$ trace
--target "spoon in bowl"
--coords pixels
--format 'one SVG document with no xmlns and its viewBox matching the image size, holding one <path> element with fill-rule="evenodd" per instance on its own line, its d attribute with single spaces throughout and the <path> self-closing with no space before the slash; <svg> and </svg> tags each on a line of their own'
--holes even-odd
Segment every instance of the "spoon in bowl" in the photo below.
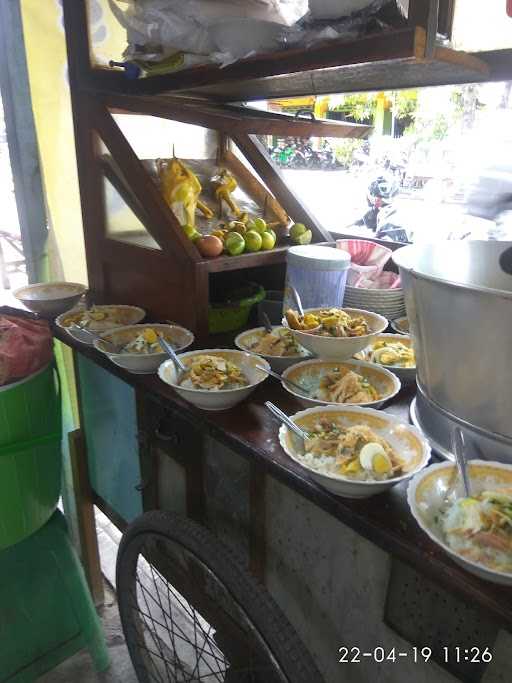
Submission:
<svg viewBox="0 0 512 683">
<path fill-rule="evenodd" d="M 174 349 L 170 343 L 164 338 L 160 336 L 158 339 L 160 346 L 173 362 L 176 368 L 177 372 L 177 377 L 178 383 L 182 378 L 189 370 L 180 359 L 177 355 Z"/>
<path fill-rule="evenodd" d="M 304 318 L 304 310 L 302 304 L 301 299 L 298 292 L 294 286 L 290 284 L 290 289 L 293 297 L 295 301 L 299 315 L 303 318 Z"/>
<path fill-rule="evenodd" d="M 270 412 L 280 421 L 285 424 L 288 428 L 300 438 L 304 447 L 306 442 L 309 438 L 309 434 L 301 428 L 295 423 L 282 411 L 274 404 L 268 400 L 264 404 Z"/>
<path fill-rule="evenodd" d="M 276 379 L 282 382 L 286 383 L 292 387 L 302 395 L 307 395 L 310 393 L 305 388 L 300 385 L 289 379 L 284 377 L 278 373 L 266 368 L 262 366 L 256 365 L 255 367 L 259 370 L 266 373 Z"/>
<path fill-rule="evenodd" d="M 261 320 L 262 318 L 263 325 L 267 333 L 272 334 L 273 330 L 273 327 L 271 322 L 266 312 L 262 311 L 261 316 Z"/>
<path fill-rule="evenodd" d="M 465 450 L 464 435 L 460 427 L 455 427 L 452 433 L 452 447 L 459 473 L 463 483 L 465 497 L 472 497 L 472 492 L 470 478 L 469 476 L 465 454 Z"/>
<path fill-rule="evenodd" d="M 113 343 L 113 342 L 104 338 L 99 334 L 90 330 L 87 328 L 77 323 L 74 323 L 70 326 L 73 328 L 77 328 L 81 332 L 86 333 L 90 337 L 92 341 L 98 340 L 102 345 L 107 347 L 106 350 L 109 353 L 119 353 L 122 351 L 123 345 Z"/>
</svg>

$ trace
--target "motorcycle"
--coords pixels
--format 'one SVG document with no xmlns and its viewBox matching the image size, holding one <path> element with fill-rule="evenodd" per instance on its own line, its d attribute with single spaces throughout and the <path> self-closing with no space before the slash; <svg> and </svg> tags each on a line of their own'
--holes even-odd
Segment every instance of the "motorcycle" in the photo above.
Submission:
<svg viewBox="0 0 512 683">
<path fill-rule="evenodd" d="M 363 216 L 356 223 L 356 225 L 363 225 L 374 232 L 377 230 L 377 225 L 379 213 L 383 208 L 391 204 L 393 199 L 399 192 L 400 186 L 396 179 L 393 175 L 387 175 L 381 174 L 369 182 L 367 193 L 367 203 L 369 208 Z"/>
</svg>

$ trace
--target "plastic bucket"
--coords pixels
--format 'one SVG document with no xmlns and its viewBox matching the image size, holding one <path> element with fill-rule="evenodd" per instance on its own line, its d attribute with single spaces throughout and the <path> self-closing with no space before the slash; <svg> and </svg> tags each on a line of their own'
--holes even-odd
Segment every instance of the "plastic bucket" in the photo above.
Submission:
<svg viewBox="0 0 512 683">
<path fill-rule="evenodd" d="M 20 541 L 44 525 L 56 509 L 61 487 L 61 421 L 59 392 L 52 365 L 16 383 L 0 388 L 0 550 Z"/>
<path fill-rule="evenodd" d="M 283 313 L 289 308 L 296 308 L 295 301 L 291 293 L 291 287 L 295 288 L 299 294 L 304 308 L 339 307 L 343 305 L 344 294 L 348 270 L 350 266 L 351 259 L 348 253 L 336 248 L 314 245 L 291 247 L 287 253 L 287 266 L 283 307 Z"/>
</svg>

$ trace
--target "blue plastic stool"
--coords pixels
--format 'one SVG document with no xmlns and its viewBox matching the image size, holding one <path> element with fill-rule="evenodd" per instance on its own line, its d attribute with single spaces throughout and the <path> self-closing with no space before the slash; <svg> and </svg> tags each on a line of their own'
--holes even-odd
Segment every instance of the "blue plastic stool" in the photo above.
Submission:
<svg viewBox="0 0 512 683">
<path fill-rule="evenodd" d="M 87 648 L 98 671 L 106 669 L 110 662 L 102 628 L 88 589 L 83 570 L 69 537 L 65 520 L 61 512 L 57 510 L 43 527 L 25 540 L 0 552 L 0 683 L 32 683 L 40 676 L 83 648 Z"/>
</svg>

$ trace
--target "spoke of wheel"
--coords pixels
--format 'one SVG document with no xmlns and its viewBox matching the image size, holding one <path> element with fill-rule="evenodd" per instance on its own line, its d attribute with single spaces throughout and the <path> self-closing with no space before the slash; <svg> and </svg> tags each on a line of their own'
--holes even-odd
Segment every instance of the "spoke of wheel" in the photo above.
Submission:
<svg viewBox="0 0 512 683">
<path fill-rule="evenodd" d="M 164 616 L 164 620 L 166 624 L 166 630 L 169 634 L 169 628 L 167 625 L 167 621 L 166 614 L 164 609 L 160 598 L 160 594 L 155 576 L 151 562 L 148 562 L 153 580 L 154 589 L 155 588 L 158 599 L 159 606 Z M 179 660 L 173 638 L 172 642 L 174 673 L 176 679 L 177 672 L 177 660 Z M 167 675 L 169 678 L 169 672 L 167 664 L 167 660 L 165 660 L 165 666 Z M 173 622 L 172 616 L 168 615 L 172 624 Z M 180 669 L 181 667 L 181 663 L 180 661 Z"/>
<path fill-rule="evenodd" d="M 148 618 L 160 627 L 165 627 L 159 621 L 150 615 L 148 615 L 139 608 L 136 609 L 144 619 Z M 181 634 L 176 633 L 176 637 L 188 645 L 192 645 L 192 644 L 188 637 L 180 635 Z M 222 664 L 225 664 L 225 662 L 218 659 L 213 655 L 212 655 L 218 662 L 221 661 Z M 188 672 L 183 672 L 186 673 Z"/>
<path fill-rule="evenodd" d="M 176 629 L 180 631 L 182 635 L 179 635 L 176 631 L 175 635 L 188 644 L 192 646 L 192 644 L 188 636 L 185 632 L 179 625 L 178 623 L 174 622 Z M 142 589 L 153 601 L 157 606 L 158 604 L 155 599 L 152 595 L 144 586 L 140 584 Z M 148 615 L 150 619 L 162 627 L 167 628 L 159 622 L 151 615 Z M 166 613 L 165 613 L 168 618 L 171 617 Z M 145 601 L 145 602 L 147 606 L 147 601 Z"/>
<path fill-rule="evenodd" d="M 132 605 L 130 609 L 139 611 L 138 603 L 137 598 L 137 591 L 136 587 L 131 593 L 131 597 Z M 153 666 L 158 676 L 158 681 L 161 683 L 162 680 L 159 672 L 153 660 L 150 658 L 151 663 Z M 135 627 L 135 633 L 140 637 L 144 638 L 142 630 L 142 624 L 141 627 L 141 632 Z M 144 667 L 146 669 L 146 673 L 154 677 L 153 674 Z M 150 629 L 151 636 L 154 642 L 154 638 L 151 630 Z M 158 648 L 158 645 L 155 641 L 155 644 Z M 138 580 L 136 576 L 136 583 Z M 151 619 L 151 616 L 148 617 Z"/>
<path fill-rule="evenodd" d="M 148 630 L 155 645 L 157 649 L 161 650 L 159 643 L 155 639 L 152 629 L 148 627 L 146 630 Z M 156 665 L 150 657 L 150 660 L 158 675 L 161 682 L 162 680 L 160 676 L 160 673 L 156 667 Z M 144 600 L 148 609 L 148 615 L 149 619 L 153 621 L 149 607 L 144 596 Z M 131 608 L 139 611 L 137 599 L 135 597 L 135 605 Z M 136 576 L 136 582 L 140 584 Z M 144 623 L 148 626 L 146 621 L 144 618 Z M 144 634 L 142 632 L 142 638 L 144 638 Z"/>
<path fill-rule="evenodd" d="M 144 585 L 139 582 L 139 584 L 144 592 L 161 610 L 168 619 L 173 623 L 177 630 L 179 630 L 182 635 L 175 633 L 182 640 L 192 646 L 192 643 L 183 629 L 180 627 L 178 623 L 173 621 L 171 616 L 166 612 L 161 603 L 161 601 L 157 601 Z M 214 654 L 213 650 L 211 650 L 211 655 L 217 663 L 219 663 L 225 666 L 225 658 L 222 652 L 213 641 L 210 641 L 215 647 L 220 656 L 220 657 Z M 195 612 L 190 611 L 194 608 L 184 606 L 182 601 L 176 596 L 173 590 L 173 594 L 188 616 L 195 620 Z M 200 623 L 197 623 L 203 635 L 206 636 L 206 632 Z M 166 582 L 168 586 L 172 589 L 174 588 Z M 156 621 L 152 615 L 150 618 Z"/>
<path fill-rule="evenodd" d="M 196 672 L 196 669 L 199 674 L 199 664 L 201 660 L 206 664 L 212 673 L 211 675 L 217 676 L 217 674 L 221 674 L 220 670 L 216 673 L 215 673 L 205 660 L 202 660 L 202 656 L 204 652 L 206 646 L 208 642 L 210 642 L 209 638 L 212 628 L 210 624 L 208 632 L 206 636 L 203 640 L 203 645 L 200 651 L 199 650 L 199 655 L 196 659 L 196 664 L 192 673 L 191 682 Z M 221 679 L 217 678 L 218 682 Z M 197 651 L 197 645 L 196 648 Z M 219 682 L 222 683 L 222 681 Z"/>
</svg>

